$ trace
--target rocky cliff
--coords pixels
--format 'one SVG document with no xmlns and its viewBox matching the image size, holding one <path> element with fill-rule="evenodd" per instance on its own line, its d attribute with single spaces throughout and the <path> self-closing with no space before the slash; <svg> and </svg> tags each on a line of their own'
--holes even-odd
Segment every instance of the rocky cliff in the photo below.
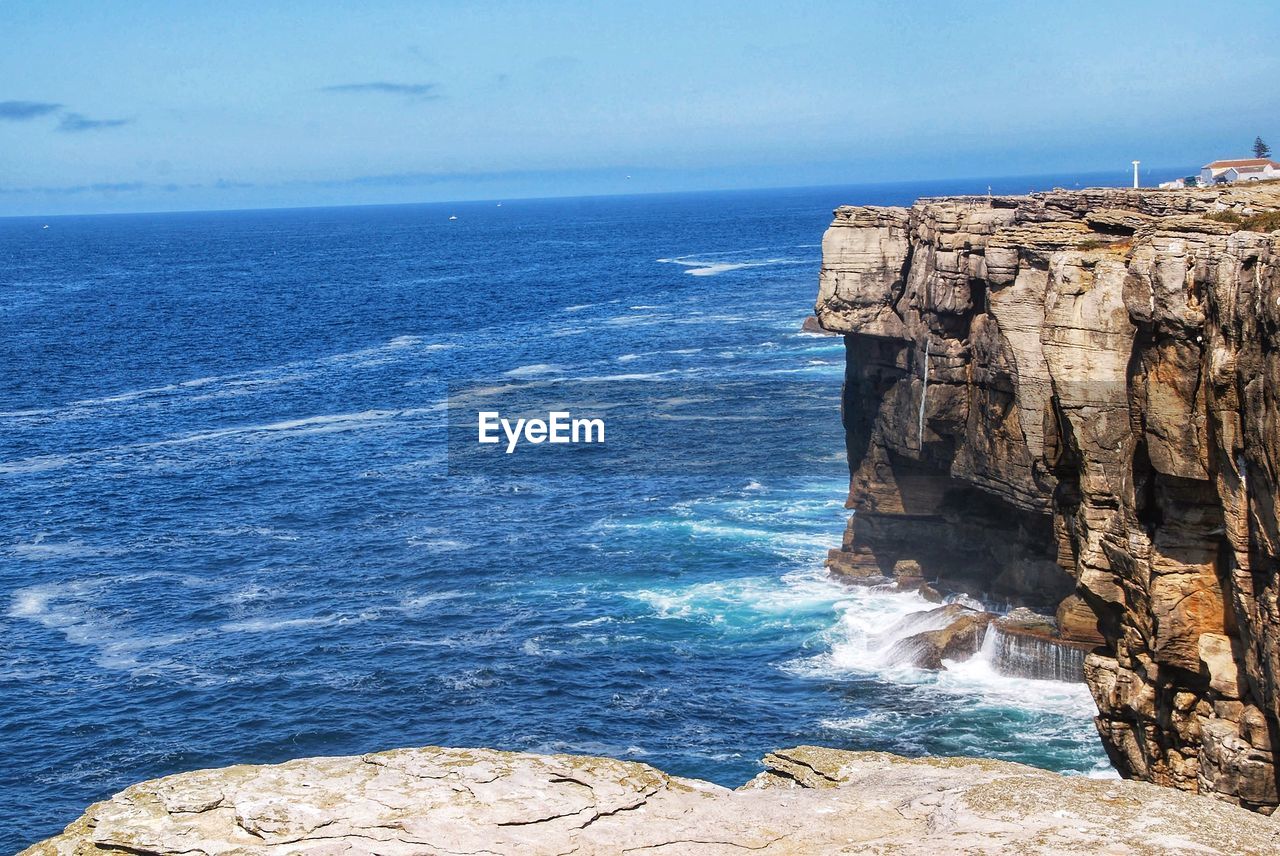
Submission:
<svg viewBox="0 0 1280 856">
<path fill-rule="evenodd" d="M 1280 847 L 1280 824 L 1239 809 L 1140 783 L 1070 778 L 1015 764 L 968 759 L 907 759 L 881 753 L 853 753 L 800 746 L 765 757 L 765 772 L 736 792 L 699 780 L 671 777 L 645 764 L 576 756 L 546 756 L 468 749 L 409 749 L 352 757 L 303 759 L 273 766 L 241 766 L 181 774 L 137 785 L 91 808 L 61 835 L 31 847 L 21 856 L 89 856 L 93 854 L 256 856 L 363 854 L 422 856 L 429 854 L 665 854 L 918 854 L 922 853 L 1125 854 L 1272 854 Z"/>
<path fill-rule="evenodd" d="M 846 539 L 828 562 L 834 573 L 852 577 L 915 579 L 1057 614 L 1065 641 L 1092 649 L 1083 666 L 1098 707 L 1097 730 L 1123 775 L 1222 798 L 1269 814 L 1276 806 L 1280 711 L 1280 613 L 1277 578 L 1280 525 L 1276 480 L 1280 457 L 1280 232 L 1280 184 L 1180 191 L 1100 189 L 999 197 L 925 199 L 908 208 L 841 207 L 825 236 L 817 316 L 824 329 L 845 334 L 847 361 L 843 414 L 852 476 Z"/>
</svg>

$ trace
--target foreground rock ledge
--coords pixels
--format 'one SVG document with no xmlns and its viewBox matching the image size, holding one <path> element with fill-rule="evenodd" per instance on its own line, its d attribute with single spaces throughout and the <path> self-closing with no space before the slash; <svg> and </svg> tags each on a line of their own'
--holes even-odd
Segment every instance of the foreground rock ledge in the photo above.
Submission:
<svg viewBox="0 0 1280 856">
<path fill-rule="evenodd" d="M 1280 822 L 1224 803 L 1139 782 L 1068 777 L 1012 763 L 960 758 L 908 759 L 888 754 L 799 747 L 765 756 L 766 771 L 736 791 L 702 781 L 669 776 L 647 765 L 603 758 L 428 747 L 357 756 L 302 759 L 271 766 L 240 766 L 179 774 L 136 785 L 93 806 L 62 834 L 25 850 L 22 856 L 81 856 L 105 853 L 235 855 L 324 854 L 708 854 L 947 853 L 1106 854 L 1273 854 L 1280 851 Z"/>
</svg>

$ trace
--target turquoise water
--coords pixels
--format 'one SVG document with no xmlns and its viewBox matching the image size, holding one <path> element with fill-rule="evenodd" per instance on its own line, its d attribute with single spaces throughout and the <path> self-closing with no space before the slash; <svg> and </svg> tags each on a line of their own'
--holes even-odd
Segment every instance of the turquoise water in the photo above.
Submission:
<svg viewBox="0 0 1280 856">
<path fill-rule="evenodd" d="M 844 356 L 840 341 L 799 332 L 816 292 L 820 237 L 836 203 L 908 201 L 920 193 L 980 188 L 905 186 L 590 200 L 0 221 L 0 305 L 4 326 L 0 407 L 0 850 L 12 850 L 69 822 L 89 803 L 138 780 L 199 767 L 435 743 L 610 754 L 735 786 L 755 774 L 763 752 L 801 742 L 915 753 L 973 753 L 1088 774 L 1106 771 L 1084 687 L 1003 679 L 978 660 L 932 676 L 884 661 L 885 629 L 928 606 L 913 596 L 850 590 L 826 579 L 821 560 L 840 541 L 847 474 L 838 410 Z M 600 450 L 542 448 L 480 459 L 465 437 L 479 401 L 515 394 L 607 413 L 612 439 Z"/>
</svg>

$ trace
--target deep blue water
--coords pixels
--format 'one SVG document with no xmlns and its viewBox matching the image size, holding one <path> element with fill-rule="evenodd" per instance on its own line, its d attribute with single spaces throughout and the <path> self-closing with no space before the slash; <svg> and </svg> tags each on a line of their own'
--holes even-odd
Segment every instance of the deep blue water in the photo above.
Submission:
<svg viewBox="0 0 1280 856">
<path fill-rule="evenodd" d="M 1083 687 L 1002 680 L 978 663 L 933 677 L 879 661 L 874 633 L 926 605 L 911 596 L 850 591 L 825 579 L 820 562 L 842 533 L 847 472 L 838 412 L 843 356 L 840 340 L 799 333 L 816 291 L 820 237 L 837 203 L 906 203 L 919 194 L 986 188 L 933 185 L 624 198 L 174 215 L 0 220 L 0 852 L 56 832 L 91 802 L 139 780 L 197 767 L 432 744 L 611 754 L 735 786 L 755 774 L 766 750 L 803 742 L 904 752 L 982 754 L 1084 773 L 1105 768 Z M 629 459 L 550 446 L 475 460 L 446 443 L 446 421 L 512 389 L 583 410 L 646 403 L 642 416 L 619 419 L 646 448 Z"/>
</svg>

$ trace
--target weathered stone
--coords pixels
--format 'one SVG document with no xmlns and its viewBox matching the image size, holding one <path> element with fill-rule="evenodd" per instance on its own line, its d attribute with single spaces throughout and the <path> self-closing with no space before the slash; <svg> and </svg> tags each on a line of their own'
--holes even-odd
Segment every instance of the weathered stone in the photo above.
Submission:
<svg viewBox="0 0 1280 856">
<path fill-rule="evenodd" d="M 1097 616 L 1084 600 L 1075 593 L 1062 600 L 1055 615 L 1060 637 L 1065 640 L 1096 645 L 1103 644 L 1105 640 L 1099 629 Z"/>
<path fill-rule="evenodd" d="M 851 752 L 804 746 L 767 755 L 763 773 L 736 791 L 698 780 L 672 777 L 642 763 L 563 755 L 546 756 L 477 749 L 406 749 L 354 757 L 304 759 L 271 766 L 243 766 L 192 772 L 144 782 L 92 807 L 61 834 L 27 849 L 22 856 L 83 856 L 117 854 L 240 856 L 332 855 L 443 856 L 462 853 L 543 856 L 554 854 L 677 854 L 681 856 L 751 852 L 789 856 L 830 853 L 916 856 L 923 853 L 1026 854 L 1132 853 L 1261 856 L 1280 849 L 1280 824 L 1238 808 L 1137 782 L 1069 777 L 1006 762 L 952 758 L 908 759 L 883 753 Z M 1237 778 L 1243 791 L 1251 787 L 1246 762 Z"/>
<path fill-rule="evenodd" d="M 803 321 L 801 327 L 802 332 L 811 334 L 831 337 L 839 335 L 823 328 L 815 315 L 808 315 Z"/>
<path fill-rule="evenodd" d="M 1276 778 L 1276 755 L 1268 736 L 1280 733 L 1280 374 L 1280 233 L 1259 234 L 1205 216 L 1280 210 L 1280 184 L 1173 191 L 1118 189 L 1059 190 L 1022 197 L 924 199 L 909 208 L 840 209 L 828 234 L 832 267 L 824 270 L 816 314 L 826 328 L 844 334 L 848 354 L 843 412 L 851 474 L 849 505 L 855 512 L 831 567 L 855 566 L 887 578 L 897 564 L 914 561 L 937 586 L 1058 614 L 1062 639 L 1083 647 L 1101 645 L 1105 655 L 1082 664 L 1099 705 L 1098 730 L 1111 757 L 1123 773 L 1269 810 L 1264 780 Z M 1243 732 L 1245 711 L 1254 718 L 1244 750 L 1219 736 Z"/>
<path fill-rule="evenodd" d="M 1227 698 L 1239 698 L 1238 669 L 1229 638 L 1221 634 L 1213 633 L 1203 633 L 1199 636 L 1198 645 L 1199 659 L 1208 671 L 1210 678 L 1210 687 Z"/>
<path fill-rule="evenodd" d="M 924 583 L 923 570 L 917 561 L 910 559 L 896 561 L 892 570 L 892 575 L 899 588 L 906 589 L 915 589 Z"/>
<path fill-rule="evenodd" d="M 826 329 L 835 330 L 837 326 L 857 324 L 871 335 L 897 336 L 901 331 L 898 316 L 893 312 L 891 301 L 897 284 L 890 278 L 886 282 L 886 274 L 895 271 L 900 277 L 908 250 L 906 213 L 893 209 L 861 208 L 843 208 L 836 212 L 836 219 L 823 240 L 824 265 L 820 286 L 822 297 L 815 313 Z"/>
<path fill-rule="evenodd" d="M 957 604 L 949 604 L 933 610 L 912 615 L 912 619 L 918 621 L 942 623 L 941 627 L 922 631 L 899 640 L 891 646 L 886 656 L 891 662 L 909 664 L 920 669 L 945 670 L 943 660 L 964 661 L 981 649 L 987 626 L 996 616 L 991 613 L 979 611 Z"/>
</svg>

